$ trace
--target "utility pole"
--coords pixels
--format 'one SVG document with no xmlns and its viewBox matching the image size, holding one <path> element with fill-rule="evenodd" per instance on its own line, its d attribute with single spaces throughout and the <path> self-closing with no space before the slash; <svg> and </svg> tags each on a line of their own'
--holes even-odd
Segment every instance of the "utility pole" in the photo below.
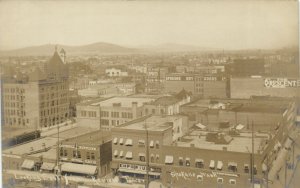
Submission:
<svg viewBox="0 0 300 188">
<path fill-rule="evenodd" d="M 146 169 L 145 184 L 145 188 L 148 188 L 149 184 L 149 145 L 148 141 L 149 143 L 148 136 L 149 136 L 148 134 L 147 123 L 145 119 L 145 123 L 146 139 Z"/>
<path fill-rule="evenodd" d="M 58 133 L 57 140 L 57 149 L 58 147 L 57 152 L 57 165 L 58 169 L 57 174 L 58 178 L 57 176 L 57 188 L 60 188 L 61 186 L 61 172 L 60 157 L 60 151 L 59 136 L 59 125 L 57 125 L 57 135 Z"/>
<path fill-rule="evenodd" d="M 253 119 L 252 121 L 252 125 L 251 129 L 252 127 L 251 133 L 252 131 L 252 145 L 251 160 L 251 174 L 252 188 L 254 188 L 254 130 Z"/>
</svg>

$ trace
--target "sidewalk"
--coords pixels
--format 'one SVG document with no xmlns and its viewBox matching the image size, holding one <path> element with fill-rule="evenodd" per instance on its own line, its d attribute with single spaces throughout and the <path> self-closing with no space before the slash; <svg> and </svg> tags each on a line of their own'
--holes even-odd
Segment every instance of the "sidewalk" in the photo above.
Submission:
<svg viewBox="0 0 300 188">
<path fill-rule="evenodd" d="M 57 126 L 59 126 L 59 130 L 60 132 L 65 131 L 72 128 L 76 127 L 77 124 L 75 123 L 70 122 L 72 121 L 68 121 L 54 126 L 52 127 L 46 128 L 42 128 L 41 131 L 41 137 L 48 136 L 52 135 L 57 134 Z"/>
</svg>

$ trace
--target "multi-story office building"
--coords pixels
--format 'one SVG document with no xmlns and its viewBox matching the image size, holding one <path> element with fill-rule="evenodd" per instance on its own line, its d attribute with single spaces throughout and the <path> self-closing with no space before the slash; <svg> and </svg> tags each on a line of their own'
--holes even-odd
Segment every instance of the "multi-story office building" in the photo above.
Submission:
<svg viewBox="0 0 300 188">
<path fill-rule="evenodd" d="M 43 127 L 49 127 L 66 121 L 69 115 L 69 105 L 68 94 L 69 90 L 68 79 L 68 67 L 65 63 L 66 56 L 64 50 L 62 50 L 59 55 L 56 50 L 50 61 L 46 63 L 44 72 L 37 68 L 28 75 L 20 74 L 22 73 L 13 74 L 9 74 L 3 77 L 3 111 L 4 125 L 8 126 L 29 127 L 37 129 Z"/>
<path fill-rule="evenodd" d="M 145 103 L 156 100 L 155 98 L 147 97 L 139 97 L 129 96 L 127 97 L 116 97 L 105 99 L 98 99 L 84 102 L 77 104 L 77 122 L 79 126 L 90 126 L 98 129 L 100 128 L 104 130 L 109 130 L 113 127 L 143 116 L 143 107 Z"/>
</svg>

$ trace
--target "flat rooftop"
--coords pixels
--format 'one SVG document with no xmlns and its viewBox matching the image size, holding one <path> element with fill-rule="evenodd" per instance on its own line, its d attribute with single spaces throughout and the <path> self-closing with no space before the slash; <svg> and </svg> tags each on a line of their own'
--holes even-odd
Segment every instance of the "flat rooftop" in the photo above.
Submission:
<svg viewBox="0 0 300 188">
<path fill-rule="evenodd" d="M 182 117 L 183 116 L 178 115 L 174 116 L 174 115 L 172 116 L 151 116 L 148 118 L 140 118 L 140 119 L 129 122 L 126 123 L 121 126 L 116 127 L 116 128 L 132 130 L 145 130 L 146 126 L 148 131 L 156 131 L 160 132 L 172 128 L 172 126 L 169 122 L 173 122 L 178 119 Z"/>
<path fill-rule="evenodd" d="M 209 110 L 207 111 L 212 113 L 217 112 L 220 110 L 234 111 L 239 112 L 252 112 L 273 113 L 283 113 L 287 109 L 289 105 L 292 100 L 290 99 L 274 97 L 256 97 L 252 99 L 202 99 L 188 103 L 182 106 L 187 107 L 194 107 L 202 109 L 201 111 Z"/>
<path fill-rule="evenodd" d="M 98 145 L 104 143 L 105 143 L 110 140 L 111 140 L 111 132 L 105 131 L 95 131 L 93 132 L 92 132 L 82 135 L 68 139 L 64 140 L 63 143 L 63 144 L 74 143 L 85 144 L 94 145 Z"/>
<path fill-rule="evenodd" d="M 108 107 L 112 106 L 117 103 L 121 104 L 120 108 L 121 107 L 132 107 L 133 103 L 132 105 L 133 102 L 137 103 L 137 107 L 140 107 L 144 105 L 144 103 L 150 102 L 155 100 L 152 98 L 133 97 L 114 97 L 112 98 L 108 98 L 110 99 L 99 101 L 101 102 L 96 102 L 89 105 L 96 106 L 98 106 L 99 105 L 103 107 Z"/>
<path fill-rule="evenodd" d="M 188 135 L 183 137 L 180 142 L 179 140 L 172 144 L 177 144 L 177 146 L 182 147 L 191 147 L 191 144 L 193 144 L 195 148 L 198 148 L 212 150 L 218 150 L 222 151 L 225 146 L 227 149 L 227 151 L 237 152 L 248 153 L 252 151 L 252 142 L 251 133 L 242 133 L 238 136 L 232 136 L 233 140 L 228 144 L 217 144 L 213 142 L 210 142 L 206 141 L 206 135 L 210 132 L 204 131 L 194 131 Z M 265 140 L 267 140 L 269 136 L 267 133 L 256 133 L 254 137 L 254 153 L 258 153 L 258 150 L 263 150 L 265 147 Z"/>
<path fill-rule="evenodd" d="M 27 154 L 40 151 L 40 152 L 44 151 L 45 148 L 56 146 L 57 142 L 57 134 L 56 134 L 49 136 L 45 137 L 35 140 L 25 143 L 3 150 L 2 153 L 7 154 L 11 154 L 20 155 Z M 60 133 L 60 140 L 63 140 L 74 137 L 94 131 L 93 129 L 81 127 L 77 127 L 61 132 Z"/>
</svg>

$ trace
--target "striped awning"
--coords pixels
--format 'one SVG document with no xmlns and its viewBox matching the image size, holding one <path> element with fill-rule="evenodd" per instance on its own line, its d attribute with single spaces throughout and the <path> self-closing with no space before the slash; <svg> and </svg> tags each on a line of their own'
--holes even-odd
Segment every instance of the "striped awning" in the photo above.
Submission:
<svg viewBox="0 0 300 188">
<path fill-rule="evenodd" d="M 55 166 L 55 164 L 53 163 L 43 162 L 42 166 L 41 167 L 42 170 L 53 170 Z"/>
<path fill-rule="evenodd" d="M 61 170 L 64 172 L 78 173 L 83 174 L 92 175 L 96 174 L 97 167 L 93 165 L 88 165 L 72 163 L 63 163 L 61 166 Z"/>
<path fill-rule="evenodd" d="M 21 167 L 24 168 L 29 169 L 33 169 L 35 162 L 32 160 L 25 159 L 24 162 L 23 162 Z"/>
</svg>

